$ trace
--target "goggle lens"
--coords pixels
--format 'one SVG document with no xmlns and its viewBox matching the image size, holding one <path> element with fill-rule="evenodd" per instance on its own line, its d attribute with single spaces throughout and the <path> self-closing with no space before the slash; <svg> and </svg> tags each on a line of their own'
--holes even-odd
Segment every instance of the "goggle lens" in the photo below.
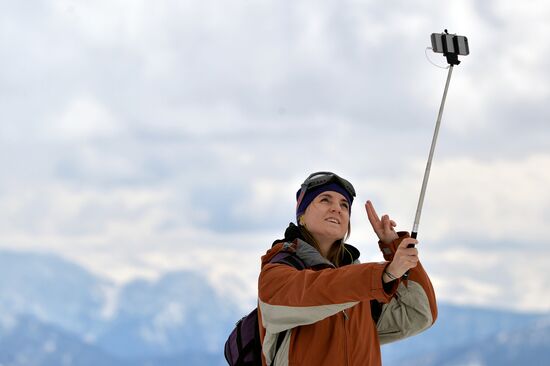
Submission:
<svg viewBox="0 0 550 366">
<path fill-rule="evenodd" d="M 329 172 L 317 172 L 312 174 L 306 179 L 302 185 L 302 189 L 310 189 L 330 182 L 334 180 L 341 184 L 351 196 L 355 197 L 356 193 L 354 188 L 352 184 L 348 181 L 333 173 Z"/>
<path fill-rule="evenodd" d="M 317 172 L 312 174 L 305 180 L 301 186 L 301 191 L 297 201 L 297 206 L 298 208 L 305 194 L 309 189 L 326 184 L 332 181 L 335 181 L 343 186 L 346 191 L 353 197 L 355 197 L 356 193 L 354 188 L 352 184 L 348 181 L 331 172 Z"/>
</svg>

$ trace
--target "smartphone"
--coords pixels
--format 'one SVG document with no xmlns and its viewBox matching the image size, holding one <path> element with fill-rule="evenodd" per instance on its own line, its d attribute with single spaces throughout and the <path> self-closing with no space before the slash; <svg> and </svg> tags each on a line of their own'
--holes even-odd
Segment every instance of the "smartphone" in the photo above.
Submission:
<svg viewBox="0 0 550 366">
<path fill-rule="evenodd" d="M 468 41 L 467 37 L 463 36 L 455 35 L 444 33 L 432 33 L 431 38 L 432 48 L 434 52 L 439 53 L 451 53 L 464 56 L 469 54 L 469 48 Z"/>
</svg>

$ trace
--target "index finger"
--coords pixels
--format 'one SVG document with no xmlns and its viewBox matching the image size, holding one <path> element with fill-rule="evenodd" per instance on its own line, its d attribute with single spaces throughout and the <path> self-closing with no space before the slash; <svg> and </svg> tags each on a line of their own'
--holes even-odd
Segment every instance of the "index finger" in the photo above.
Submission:
<svg viewBox="0 0 550 366">
<path fill-rule="evenodd" d="M 368 199 L 365 205 L 367 213 L 368 218 L 372 225 L 373 224 L 378 224 L 380 221 L 380 219 L 371 201 L 369 200 Z"/>
</svg>

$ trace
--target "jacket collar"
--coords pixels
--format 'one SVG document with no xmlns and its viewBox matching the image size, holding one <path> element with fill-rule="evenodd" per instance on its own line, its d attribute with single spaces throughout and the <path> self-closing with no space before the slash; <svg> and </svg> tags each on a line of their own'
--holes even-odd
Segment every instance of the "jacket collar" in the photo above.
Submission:
<svg viewBox="0 0 550 366">
<path fill-rule="evenodd" d="M 320 254 L 313 246 L 306 242 L 300 230 L 300 228 L 291 222 L 285 231 L 284 239 L 275 240 L 273 246 L 278 243 L 285 242 L 286 247 L 296 243 L 296 253 L 305 264 L 309 267 L 320 265 L 328 265 L 334 267 L 334 265 Z M 358 262 L 360 254 L 359 250 L 352 245 L 344 243 L 346 249 L 343 254 L 342 263 L 343 266 Z"/>
</svg>

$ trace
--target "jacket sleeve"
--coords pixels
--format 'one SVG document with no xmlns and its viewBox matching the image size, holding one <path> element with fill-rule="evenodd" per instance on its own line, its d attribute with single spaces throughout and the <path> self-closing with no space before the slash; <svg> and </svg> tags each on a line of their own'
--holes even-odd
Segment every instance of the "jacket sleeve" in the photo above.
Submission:
<svg viewBox="0 0 550 366">
<path fill-rule="evenodd" d="M 404 281 L 400 283 L 396 294 L 389 303 L 383 305 L 381 314 L 377 324 L 377 329 L 381 345 L 382 344 L 393 342 L 419 333 L 430 327 L 435 321 L 437 317 L 437 308 L 434 290 L 429 278 L 422 265 L 419 262 L 416 267 L 410 270 L 408 280 Z"/>
<path fill-rule="evenodd" d="M 283 264 L 270 263 L 264 266 L 259 276 L 259 306 L 263 327 L 270 333 L 278 333 L 298 326 L 311 324 L 351 307 L 362 301 L 375 299 L 380 302 L 384 303 L 388 302 L 397 289 L 397 284 L 392 288 L 390 294 L 384 291 L 382 280 L 382 273 L 387 263 L 372 263 L 353 265 L 337 268 L 328 268 L 320 270 L 299 270 Z"/>
</svg>

